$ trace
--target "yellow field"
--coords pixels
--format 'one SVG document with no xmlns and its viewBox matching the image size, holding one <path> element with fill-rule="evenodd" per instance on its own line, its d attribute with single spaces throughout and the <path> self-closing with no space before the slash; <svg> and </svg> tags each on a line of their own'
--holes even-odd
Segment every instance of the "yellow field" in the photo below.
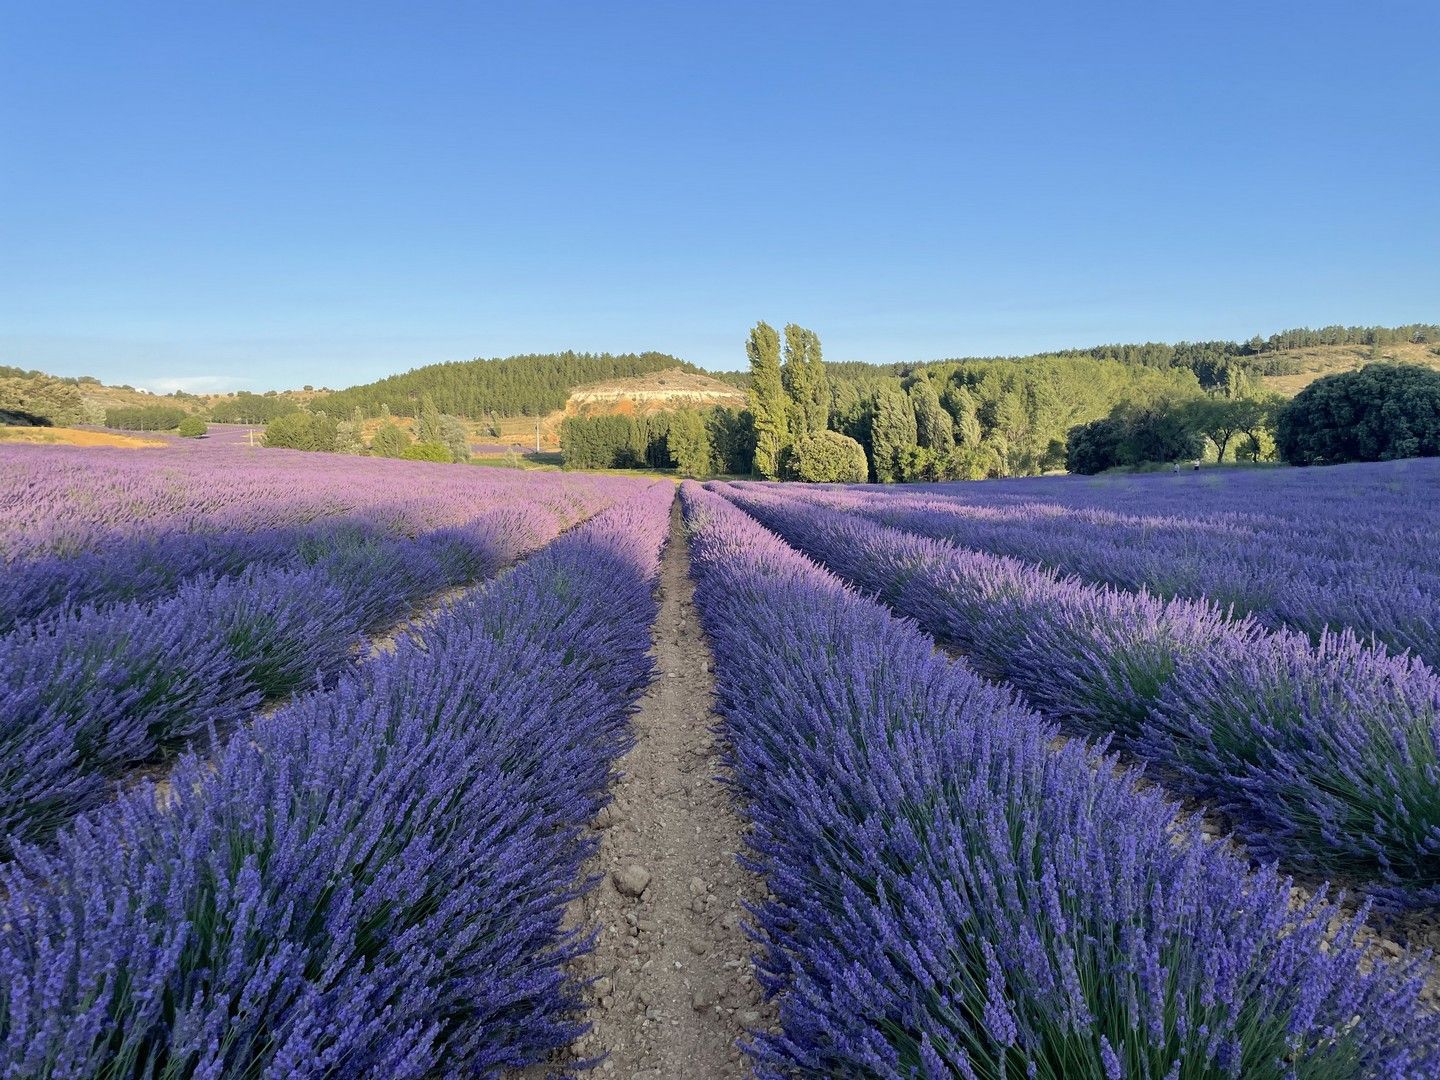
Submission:
<svg viewBox="0 0 1440 1080">
<path fill-rule="evenodd" d="M 45 445 L 68 445 L 88 447 L 145 448 L 162 447 L 167 445 L 166 441 L 116 433 L 57 427 L 0 426 L 0 442 Z"/>
</svg>

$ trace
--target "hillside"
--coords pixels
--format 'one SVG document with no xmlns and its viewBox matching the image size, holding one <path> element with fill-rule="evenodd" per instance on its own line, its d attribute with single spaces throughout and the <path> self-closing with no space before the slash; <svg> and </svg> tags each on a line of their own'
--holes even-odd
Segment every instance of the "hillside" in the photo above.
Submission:
<svg viewBox="0 0 1440 1080">
<path fill-rule="evenodd" d="M 1277 351 L 1271 355 L 1295 370 L 1290 374 L 1263 376 L 1261 380 L 1267 387 L 1291 397 L 1322 376 L 1358 369 L 1368 363 L 1380 360 L 1418 364 L 1440 370 L 1440 346 L 1427 343 L 1399 342 L 1374 348 L 1363 345 L 1316 346 Z"/>
<path fill-rule="evenodd" d="M 574 388 L 570 394 L 564 411 L 569 414 L 592 415 L 604 413 L 647 412 L 662 411 L 684 406 L 704 407 L 716 405 L 745 406 L 748 399 L 744 391 L 710 376 L 677 367 L 658 372 Z"/>
<path fill-rule="evenodd" d="M 685 367 L 676 366 L 661 371 L 578 386 L 570 392 L 563 408 L 551 411 L 542 417 L 498 418 L 493 425 L 500 432 L 494 441 L 503 444 L 515 443 L 528 447 L 534 447 L 538 419 L 541 450 L 558 450 L 560 425 L 566 416 L 647 415 L 685 407 L 704 408 L 714 406 L 745 408 L 747 401 L 745 393 L 733 386 Z"/>
<path fill-rule="evenodd" d="M 572 388 L 675 368 L 700 375 L 702 370 L 666 354 L 651 352 L 619 355 L 566 352 L 431 364 L 367 384 L 316 397 L 313 404 L 335 416 L 349 415 L 357 406 L 368 416 L 378 415 L 384 407 L 394 416 L 414 416 L 423 397 L 428 396 L 441 412 L 476 420 L 504 417 L 537 417 L 564 409 Z"/>
</svg>

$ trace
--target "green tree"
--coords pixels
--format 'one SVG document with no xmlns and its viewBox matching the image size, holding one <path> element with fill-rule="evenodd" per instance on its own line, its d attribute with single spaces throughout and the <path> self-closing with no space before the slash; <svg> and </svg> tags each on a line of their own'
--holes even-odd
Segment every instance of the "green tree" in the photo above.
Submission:
<svg viewBox="0 0 1440 1080">
<path fill-rule="evenodd" d="M 1244 399 L 1232 399 L 1208 396 L 1187 402 L 1184 407 L 1185 418 L 1188 425 L 1209 439 L 1217 448 L 1217 461 L 1223 461 L 1231 441 L 1243 431 Z"/>
<path fill-rule="evenodd" d="M 1123 421 L 1115 417 L 1107 417 L 1076 426 L 1068 434 L 1066 460 L 1066 467 L 1069 472 L 1081 475 L 1093 475 L 1120 465 L 1120 445 L 1125 433 Z"/>
<path fill-rule="evenodd" d="M 323 412 L 298 411 L 277 417 L 266 426 L 264 439 L 266 447 L 277 448 L 287 448 L 310 451 L 333 452 L 336 447 L 338 425 Z"/>
<path fill-rule="evenodd" d="M 1295 465 L 1319 465 L 1355 461 L 1377 461 L 1440 455 L 1440 372 L 1414 364 L 1370 363 L 1358 371 L 1327 376 L 1310 384 L 1278 413 L 1275 436 L 1277 449 L 1283 460 Z"/>
<path fill-rule="evenodd" d="M 464 421 L 457 417 L 447 414 L 441 414 L 436 422 L 435 441 L 446 447 L 455 462 L 468 462 L 470 458 L 470 435 Z"/>
<path fill-rule="evenodd" d="M 905 482 L 937 482 L 948 478 L 949 457 L 929 448 L 915 445 L 903 449 L 898 455 L 900 479 Z"/>
<path fill-rule="evenodd" d="M 415 435 L 418 442 L 425 443 L 438 443 L 442 442 L 440 435 L 441 414 L 430 394 L 426 393 L 422 395 L 415 425 Z"/>
<path fill-rule="evenodd" d="M 1117 411 L 1124 425 L 1120 448 L 1122 464 L 1136 466 L 1151 463 L 1170 463 L 1200 458 L 1203 452 L 1203 436 L 1190 426 L 1183 403 L 1158 402 L 1144 405 L 1121 405 Z"/>
<path fill-rule="evenodd" d="M 918 445 L 916 420 L 909 396 L 897 389 L 884 388 L 876 393 L 874 416 L 871 427 L 871 442 L 874 474 L 878 482 L 889 483 L 905 480 L 905 455 L 909 449 Z"/>
<path fill-rule="evenodd" d="M 829 418 L 830 398 L 818 334 L 794 324 L 788 324 L 784 329 L 785 344 L 782 383 L 789 400 L 789 431 L 792 439 L 826 430 Z"/>
<path fill-rule="evenodd" d="M 566 469 L 631 468 L 644 467 L 649 453 L 649 435 L 647 426 L 643 419 L 619 415 L 568 416 L 561 423 L 561 445 Z"/>
<path fill-rule="evenodd" d="M 991 445 L 983 441 L 977 441 L 973 443 L 958 445 L 952 450 L 946 463 L 946 474 L 949 479 L 976 480 L 1001 476 L 1002 465 L 1000 456 L 996 453 Z"/>
<path fill-rule="evenodd" d="M 725 407 L 717 407 L 707 410 L 704 414 L 718 470 L 731 475 L 748 475 L 753 473 L 756 437 L 752 413 L 747 409 L 736 409 Z"/>
<path fill-rule="evenodd" d="M 411 444 L 411 437 L 404 429 L 387 419 L 375 430 L 370 443 L 370 452 L 376 456 L 397 458 L 402 456 L 404 452 Z"/>
<path fill-rule="evenodd" d="M 358 455 L 363 453 L 364 445 L 360 435 L 360 427 L 353 421 L 341 421 L 336 426 L 336 433 L 335 452 L 348 455 Z"/>
<path fill-rule="evenodd" d="M 1280 411 L 1288 402 L 1283 395 L 1273 392 L 1258 392 L 1239 399 L 1235 402 L 1236 418 L 1240 431 L 1245 437 L 1245 450 L 1254 462 L 1258 462 L 1262 455 L 1271 456 L 1276 447 L 1275 430 Z"/>
<path fill-rule="evenodd" d="M 828 430 L 801 436 L 792 447 L 790 466 L 792 478 L 801 481 L 827 483 L 863 483 L 868 477 L 868 464 L 864 448 L 857 441 L 838 432 Z"/>
<path fill-rule="evenodd" d="M 779 479 L 782 453 L 790 444 L 788 416 L 789 404 L 781 376 L 779 338 L 774 328 L 762 321 L 753 328 L 746 346 L 750 365 L 751 382 L 748 391 L 756 435 L 754 462 L 755 473 L 765 479 Z"/>
<path fill-rule="evenodd" d="M 679 474 L 690 477 L 708 477 L 715 473 L 715 455 L 710 433 L 705 419 L 698 411 L 691 409 L 681 409 L 670 415 L 667 438 L 669 454 Z"/>
<path fill-rule="evenodd" d="M 955 444 L 953 422 L 949 413 L 943 408 L 932 383 L 928 379 L 920 378 L 910 386 L 910 396 L 917 427 L 917 438 L 919 446 L 933 451 L 941 458 L 947 457 Z"/>
<path fill-rule="evenodd" d="M 182 419 L 177 428 L 177 434 L 182 437 L 195 438 L 206 435 L 208 427 L 205 421 L 199 417 L 191 415 Z"/>
</svg>

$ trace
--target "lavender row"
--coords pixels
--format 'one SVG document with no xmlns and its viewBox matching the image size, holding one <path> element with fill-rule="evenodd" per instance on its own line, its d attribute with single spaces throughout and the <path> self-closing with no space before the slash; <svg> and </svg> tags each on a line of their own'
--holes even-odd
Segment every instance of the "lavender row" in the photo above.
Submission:
<svg viewBox="0 0 1440 1080">
<path fill-rule="evenodd" d="M 929 492 L 843 492 L 844 506 L 890 526 L 1062 570 L 1097 582 L 1169 596 L 1203 597 L 1254 615 L 1268 626 L 1290 625 L 1313 636 L 1348 626 L 1399 651 L 1409 649 L 1432 664 L 1440 659 L 1440 569 L 1431 539 L 1440 523 L 1440 468 L 1427 460 L 1264 474 L 1230 471 L 1195 477 L 1152 477 L 1121 481 L 943 486 Z"/>
<path fill-rule="evenodd" d="M 1089 586 L 1006 558 L 972 552 L 763 491 L 728 488 L 726 494 L 807 553 L 963 650 L 981 673 L 1015 684 L 1040 709 L 1086 731 L 1113 735 L 1123 749 L 1152 764 L 1165 782 L 1180 792 L 1208 800 L 1225 813 L 1257 861 L 1279 860 L 1300 873 L 1355 882 L 1389 904 L 1405 907 L 1440 903 L 1440 679 L 1420 663 L 1365 645 L 1347 634 L 1327 636 L 1317 645 L 1297 632 L 1268 632 L 1250 620 L 1232 621 L 1213 605 Z"/>
<path fill-rule="evenodd" d="M 1148 530 L 1184 533 L 1192 539 L 1197 556 L 1235 536 L 1283 535 L 1287 544 L 1315 556 L 1371 565 L 1395 562 L 1433 574 L 1437 565 L 1425 542 L 1440 523 L 1440 460 L 1412 459 L 1402 461 L 1281 470 L 1220 469 L 1191 473 L 1126 476 L 1029 478 L 985 483 L 908 486 L 906 492 L 950 499 L 982 511 L 1047 510 L 1058 516 L 1084 514 Z M 1353 512 L 1357 505 L 1366 507 L 1363 515 Z"/>
<path fill-rule="evenodd" d="M 1354 502 L 1343 512 L 1331 512 L 1324 528 L 1306 532 L 1286 522 L 1271 527 L 1242 519 L 1221 520 L 1153 515 L 1137 517 L 1096 509 L 1060 508 L 1044 501 L 998 506 L 972 504 L 964 493 L 946 496 L 866 493 L 850 490 L 814 493 L 815 500 L 903 530 L 1039 564 L 1095 582 L 1172 597 L 1205 598 L 1274 627 L 1291 626 L 1315 637 L 1347 627 L 1399 651 L 1409 650 L 1433 664 L 1440 659 L 1440 570 L 1428 543 L 1408 543 L 1395 536 L 1372 542 L 1359 551 L 1344 552 L 1334 533 L 1350 529 Z M 1408 533 L 1413 526 L 1414 510 L 1394 524 Z M 1420 564 L 1403 565 L 1400 555 L 1409 550 Z"/>
<path fill-rule="evenodd" d="M 651 671 L 648 629 L 656 610 L 652 592 L 672 491 L 660 484 L 568 533 L 483 591 L 446 610 L 386 657 L 342 676 L 333 691 L 306 695 L 230 743 L 211 769 L 192 756 L 183 761 L 168 807 L 157 810 L 153 791 L 139 792 L 63 833 L 54 853 L 27 848 L 0 876 L 0 1073 L 30 1077 L 485 1076 L 532 1062 L 578 1036 L 578 991 L 565 966 L 589 941 L 563 926 L 564 907 L 585 885 L 578 872 L 592 846 L 583 827 L 602 804 L 614 759 L 629 744 L 628 716 Z"/>
<path fill-rule="evenodd" d="M 149 538 L 158 542 L 189 531 L 209 535 L 287 528 L 337 516 L 357 516 L 386 531 L 410 535 L 468 521 L 479 507 L 503 505 L 518 499 L 544 504 L 569 524 L 640 488 L 635 479 L 440 467 L 428 463 L 314 454 L 296 451 L 181 446 L 151 451 L 64 447 L 0 446 L 0 555 L 12 566 L 25 560 L 112 549 L 122 541 Z"/>
<path fill-rule="evenodd" d="M 0 640 L 0 836 L 39 841 L 74 815 L 107 799 L 117 776 L 144 763 L 161 761 L 212 728 L 226 730 L 249 715 L 262 700 L 281 696 L 334 676 L 351 658 L 364 632 L 394 621 L 422 599 L 445 588 L 482 579 L 555 535 L 548 518 L 516 511 L 487 514 L 469 526 L 437 530 L 413 540 L 360 531 L 332 534 L 310 561 L 294 566 L 257 566 L 227 578 L 201 577 L 182 586 L 173 598 L 150 605 L 132 602 L 67 610 L 30 623 Z"/>
<path fill-rule="evenodd" d="M 198 584 L 264 569 L 301 572 L 345 552 L 403 542 L 407 535 L 358 517 L 348 516 L 283 528 L 213 534 L 181 533 L 119 541 L 109 549 L 22 561 L 8 568 L 0 583 L 0 633 L 6 633 L 27 622 L 69 608 L 127 602 L 143 606 L 179 592 L 188 583 Z M 543 539 L 556 533 L 556 515 L 540 503 L 517 503 L 481 516 L 496 518 L 495 539 L 522 528 Z M 442 543 L 447 535 L 462 537 L 467 544 L 481 544 L 488 530 L 477 528 L 478 520 L 421 534 L 433 545 Z M 497 565 L 507 558 L 500 549 L 488 555 L 477 548 L 474 558 Z"/>
<path fill-rule="evenodd" d="M 1418 980 L 1413 966 L 1366 963 L 1354 939 L 1361 919 L 1346 920 L 1322 897 L 1296 907 L 1288 883 L 1269 868 L 1253 873 L 1221 844 L 1205 841 L 1193 822 L 1176 822 L 1175 806 L 1078 740 L 1051 750 L 1055 728 L 959 663 L 947 661 L 913 625 L 846 587 L 720 498 L 689 483 L 681 490 L 691 531 L 697 607 L 716 652 L 719 705 L 732 749 L 735 782 L 754 823 L 750 858 L 767 879 L 771 898 L 756 911 L 764 984 L 780 1000 L 780 1031 L 757 1035 L 751 1049 L 760 1077 L 991 1078 L 1177 1080 L 1181 1077 L 1423 1077 L 1440 1068 L 1440 1024 L 1417 1004 Z"/>
</svg>

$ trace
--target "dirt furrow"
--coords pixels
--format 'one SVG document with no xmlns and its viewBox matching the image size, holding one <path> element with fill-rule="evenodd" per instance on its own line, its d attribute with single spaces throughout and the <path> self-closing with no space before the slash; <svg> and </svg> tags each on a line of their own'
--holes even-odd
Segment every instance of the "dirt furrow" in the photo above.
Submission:
<svg viewBox="0 0 1440 1080">
<path fill-rule="evenodd" d="M 774 1009 L 763 1002 L 751 966 L 752 946 L 742 930 L 743 904 L 763 898 L 764 884 L 737 865 L 736 854 L 743 843 L 743 820 L 728 790 L 719 782 L 721 745 L 714 732 L 712 659 L 694 610 L 687 549 L 677 501 L 662 563 L 659 610 L 652 649 L 658 672 L 634 720 L 637 745 L 621 762 L 614 802 L 596 818 L 601 845 L 589 872 L 604 875 L 603 883 L 576 905 L 575 921 L 600 930 L 596 949 L 576 963 L 576 975 L 594 981 L 587 992 L 588 1016 L 594 1027 L 571 1047 L 571 1061 L 606 1057 L 598 1069 L 601 1076 L 710 1079 L 746 1076 L 749 1070 L 738 1042 L 747 1031 L 771 1023 Z"/>
</svg>

